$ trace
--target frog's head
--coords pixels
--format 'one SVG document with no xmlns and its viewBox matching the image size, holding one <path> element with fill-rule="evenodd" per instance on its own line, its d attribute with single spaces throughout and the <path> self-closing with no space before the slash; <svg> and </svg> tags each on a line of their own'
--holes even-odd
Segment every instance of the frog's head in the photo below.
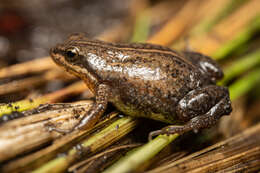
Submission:
<svg viewBox="0 0 260 173">
<path fill-rule="evenodd" d="M 75 44 L 76 40 L 71 40 L 69 39 L 64 42 L 65 43 L 58 44 L 53 48 L 50 49 L 50 54 L 55 63 L 61 66 L 66 70 L 70 72 L 75 73 L 78 77 L 78 73 L 80 73 L 81 65 L 81 52 L 80 47 Z"/>
<path fill-rule="evenodd" d="M 85 81 L 90 88 L 90 89 L 94 88 L 96 83 L 97 83 L 97 79 L 93 76 L 95 75 L 90 72 L 92 70 L 85 66 L 88 65 L 85 63 L 86 59 L 85 55 L 86 55 L 87 48 L 86 47 L 83 43 L 87 41 L 88 40 L 86 36 L 82 34 L 72 34 L 64 43 L 58 44 L 53 48 L 50 49 L 50 54 L 55 63 L 62 67 L 67 71 L 79 77 Z"/>
</svg>

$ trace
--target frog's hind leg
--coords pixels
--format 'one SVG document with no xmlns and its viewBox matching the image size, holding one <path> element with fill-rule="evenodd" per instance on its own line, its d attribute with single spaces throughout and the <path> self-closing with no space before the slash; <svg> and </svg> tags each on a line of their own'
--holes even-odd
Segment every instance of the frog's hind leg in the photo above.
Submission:
<svg viewBox="0 0 260 173">
<path fill-rule="evenodd" d="M 96 98 L 96 99 L 93 105 L 90 109 L 90 110 L 86 112 L 86 113 L 82 118 L 75 126 L 70 129 L 61 129 L 51 126 L 47 127 L 50 131 L 54 131 L 65 134 L 72 132 L 73 130 L 82 129 L 87 129 L 95 125 L 95 123 L 99 120 L 101 116 L 104 112 L 107 106 L 108 100 L 109 91 L 109 87 L 107 85 L 101 84 L 98 87 Z"/>
<path fill-rule="evenodd" d="M 180 101 L 177 107 L 177 113 L 179 118 L 185 121 L 190 120 L 186 124 L 178 126 L 174 125 L 168 126 L 160 130 L 149 133 L 149 140 L 154 136 L 162 134 L 166 134 L 168 135 L 176 133 L 181 134 L 188 131 L 193 130 L 196 132 L 200 129 L 210 127 L 215 124 L 221 116 L 230 114 L 232 110 L 231 104 L 228 91 L 225 87 L 211 85 L 204 88 L 191 91 Z"/>
</svg>

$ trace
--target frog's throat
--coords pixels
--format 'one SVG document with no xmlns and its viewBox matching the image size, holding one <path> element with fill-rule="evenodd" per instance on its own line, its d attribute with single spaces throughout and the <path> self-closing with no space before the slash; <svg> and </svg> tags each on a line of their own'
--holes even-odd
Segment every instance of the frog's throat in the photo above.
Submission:
<svg viewBox="0 0 260 173">
<path fill-rule="evenodd" d="M 83 80 L 86 84 L 89 89 L 90 89 L 92 93 L 96 93 L 95 89 L 97 88 L 98 84 L 98 82 L 96 78 L 85 68 L 81 68 L 78 66 L 75 65 L 71 65 L 71 63 L 68 69 L 65 70 L 67 70 L 71 73 Z M 74 68 L 73 66 L 74 66 L 76 67 Z"/>
<path fill-rule="evenodd" d="M 56 64 L 60 66 L 65 70 L 69 72 L 83 80 L 85 80 L 84 81 L 89 89 L 90 89 L 92 93 L 96 93 L 95 88 L 97 88 L 98 82 L 96 78 L 85 68 L 81 67 L 80 66 L 71 64 L 64 60 L 64 57 L 59 57 L 59 59 L 56 58 L 58 57 L 54 57 L 52 58 Z"/>
</svg>

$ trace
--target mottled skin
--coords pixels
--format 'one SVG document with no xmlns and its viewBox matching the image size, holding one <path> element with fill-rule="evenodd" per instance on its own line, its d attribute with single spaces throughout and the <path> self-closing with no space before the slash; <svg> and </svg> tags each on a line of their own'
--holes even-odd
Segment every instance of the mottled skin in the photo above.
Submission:
<svg viewBox="0 0 260 173">
<path fill-rule="evenodd" d="M 88 39 L 84 34 L 74 34 L 67 39 L 63 44 L 59 44 L 50 51 L 51 56 L 55 62 L 63 67 L 68 71 L 83 79 L 92 92 L 96 95 L 96 100 L 94 105 L 86 115 L 74 129 L 88 128 L 96 123 L 106 108 L 108 102 L 110 102 L 119 110 L 127 115 L 150 118 L 173 124 L 185 124 L 180 126 L 172 125 L 151 133 L 150 137 L 160 134 L 182 133 L 191 130 L 196 130 L 212 126 L 223 115 L 228 115 L 232 110 L 228 91 L 225 87 L 217 86 L 215 81 L 223 77 L 223 73 L 216 63 L 210 58 L 199 53 L 191 52 L 182 52 L 178 53 L 168 48 L 157 45 L 149 44 L 117 44 L 104 42 L 97 40 Z M 66 130 L 54 129 L 61 132 L 66 132 Z"/>
</svg>

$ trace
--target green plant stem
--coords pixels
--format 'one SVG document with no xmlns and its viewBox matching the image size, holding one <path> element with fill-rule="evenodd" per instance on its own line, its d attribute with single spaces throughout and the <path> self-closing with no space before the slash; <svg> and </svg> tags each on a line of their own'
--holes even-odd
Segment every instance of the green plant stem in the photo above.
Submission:
<svg viewBox="0 0 260 173">
<path fill-rule="evenodd" d="M 234 100 L 238 98 L 247 92 L 251 89 L 259 82 L 260 82 L 260 70 L 259 68 L 249 73 L 240 79 L 238 80 L 229 87 L 230 92 L 230 96 L 231 100 Z"/>
<path fill-rule="evenodd" d="M 260 64 L 260 49 L 259 49 L 254 52 L 238 60 L 231 64 L 228 68 L 224 70 L 225 77 L 224 78 L 221 82 L 219 82 L 220 85 L 224 85 L 231 79 L 239 75 L 240 75 L 248 70 L 253 67 L 259 64 Z"/>
<path fill-rule="evenodd" d="M 221 8 L 217 14 L 213 17 L 209 16 L 205 17 L 205 19 L 191 31 L 192 32 L 190 33 L 195 35 L 210 31 L 213 27 L 223 19 L 230 14 L 248 0 L 229 0 L 231 1 L 227 1 L 226 5 Z"/>
<path fill-rule="evenodd" d="M 149 32 L 150 24 L 150 16 L 148 11 L 143 11 L 145 12 L 140 13 L 137 18 L 136 21 L 134 29 L 133 35 L 131 39 L 131 42 L 145 42 L 147 40 Z"/>
<path fill-rule="evenodd" d="M 164 135 L 160 135 L 143 146 L 137 149 L 134 149 L 134 151 L 130 151 L 127 156 L 121 159 L 115 164 L 103 172 L 105 173 L 125 173 L 130 172 L 138 167 L 143 163 L 146 161 L 147 161 L 153 157 L 159 152 L 166 146 L 174 140 L 179 136 L 178 134 L 174 134 L 169 136 Z"/>
<path fill-rule="evenodd" d="M 42 97 L 43 98 L 40 98 L 32 100 L 23 100 L 12 103 L 6 104 L 0 104 L 0 117 L 5 114 L 9 114 L 13 112 L 14 111 L 22 112 L 23 111 L 35 108 L 35 107 L 39 106 L 39 105 L 47 102 L 47 99 Z"/>
<path fill-rule="evenodd" d="M 84 147 L 83 150 L 86 149 L 86 152 L 91 154 L 115 142 L 129 132 L 134 129 L 134 128 L 137 124 L 137 120 L 131 117 L 124 117 L 117 120 L 111 124 L 95 134 L 89 138 L 85 139 L 80 146 Z M 39 173 L 58 172 L 63 172 L 67 169 L 69 165 L 77 160 L 79 152 L 74 148 L 73 148 L 68 151 L 68 154 L 62 157 L 59 157 L 48 162 L 39 168 L 33 171 L 35 173 Z"/>
<path fill-rule="evenodd" d="M 260 30 L 260 16 L 256 16 L 251 22 L 250 21 L 247 27 L 245 27 L 243 31 L 238 34 L 235 38 L 229 41 L 222 46 L 214 53 L 212 55 L 213 58 L 218 60 L 222 59 L 226 57 L 230 54 L 235 50 L 236 50 L 243 45 L 249 41 L 256 32 Z"/>
</svg>

